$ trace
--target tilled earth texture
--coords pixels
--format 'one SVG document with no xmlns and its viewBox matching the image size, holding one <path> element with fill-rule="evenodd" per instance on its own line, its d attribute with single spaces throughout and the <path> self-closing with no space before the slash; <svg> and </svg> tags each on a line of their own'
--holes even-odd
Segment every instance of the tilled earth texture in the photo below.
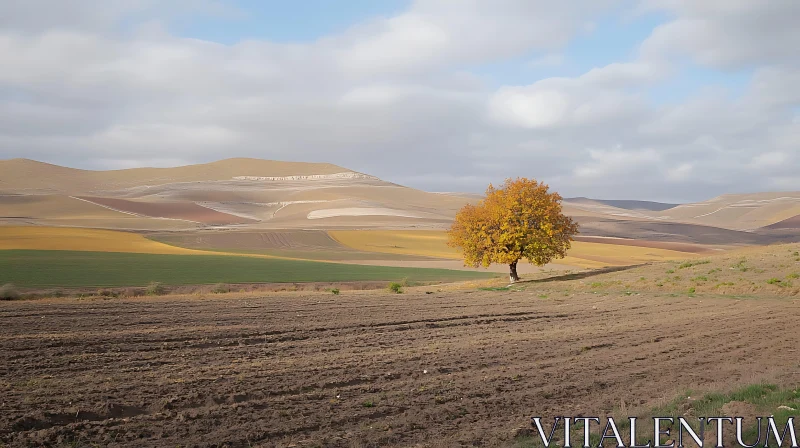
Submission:
<svg viewBox="0 0 800 448">
<path fill-rule="evenodd" d="M 256 298 L 161 298 L 130 300 L 50 300 L 0 303 L 0 441 L 7 446 L 212 447 L 281 447 L 509 446 L 517 428 L 529 427 L 531 415 L 602 415 L 620 408 L 655 405 L 689 388 L 715 390 L 763 380 L 790 383 L 799 381 L 800 304 L 796 298 L 746 299 L 657 295 L 598 295 L 585 292 L 497 291 L 438 291 L 434 288 L 397 293 L 357 292 L 342 294 L 282 293 Z"/>
</svg>

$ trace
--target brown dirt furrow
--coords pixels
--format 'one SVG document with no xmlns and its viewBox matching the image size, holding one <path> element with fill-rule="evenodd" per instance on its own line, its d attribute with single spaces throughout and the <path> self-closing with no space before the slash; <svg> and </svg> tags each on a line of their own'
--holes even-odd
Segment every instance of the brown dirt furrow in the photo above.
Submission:
<svg viewBox="0 0 800 448">
<path fill-rule="evenodd" d="M 225 225 L 257 222 L 254 220 L 220 212 L 197 204 L 193 202 L 150 202 L 113 198 L 81 196 L 79 199 L 103 206 L 115 210 L 141 216 L 182 220 L 210 225 Z"/>
<path fill-rule="evenodd" d="M 57 446 L 75 442 L 105 446 L 333 446 L 495 446 L 508 442 L 514 428 L 527 425 L 530 415 L 599 415 L 626 406 L 654 405 L 687 389 L 713 389 L 764 380 L 786 383 L 800 382 L 797 355 L 800 334 L 793 330 L 800 315 L 799 301 L 788 299 L 739 300 L 728 298 L 576 293 L 540 298 L 537 291 L 516 292 L 366 293 L 341 294 L 334 299 L 316 294 L 290 294 L 253 298 L 191 298 L 77 301 L 70 300 L 0 303 L 0 404 L 0 441 L 10 446 Z"/>
</svg>

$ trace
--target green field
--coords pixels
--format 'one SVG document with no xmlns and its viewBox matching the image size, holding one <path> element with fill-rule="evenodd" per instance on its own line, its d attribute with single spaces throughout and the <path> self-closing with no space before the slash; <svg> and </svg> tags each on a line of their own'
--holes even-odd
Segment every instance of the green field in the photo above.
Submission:
<svg viewBox="0 0 800 448">
<path fill-rule="evenodd" d="M 29 250 L 2 250 L 0 254 L 0 284 L 11 283 L 24 288 L 49 287 L 100 287 L 143 286 L 155 281 L 170 285 L 229 283 L 343 282 L 350 281 L 395 281 L 405 278 L 414 282 L 455 281 L 493 277 L 497 274 L 490 273 L 437 269 L 368 266 L 293 260 L 255 258 L 232 256 L 212 256 L 63 251 Z"/>
</svg>

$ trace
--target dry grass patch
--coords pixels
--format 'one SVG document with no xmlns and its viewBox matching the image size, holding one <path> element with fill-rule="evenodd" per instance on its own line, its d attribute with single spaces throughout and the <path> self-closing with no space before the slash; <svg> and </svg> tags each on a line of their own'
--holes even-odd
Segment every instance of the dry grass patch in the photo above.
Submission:
<svg viewBox="0 0 800 448">
<path fill-rule="evenodd" d="M 695 260 L 672 260 L 662 263 L 650 264 L 614 272 L 606 272 L 602 270 L 586 271 L 582 273 L 552 276 L 535 280 L 525 285 L 535 285 L 542 282 L 552 285 L 562 285 L 572 291 L 590 291 L 601 294 L 620 292 L 661 292 L 676 295 L 710 294 L 744 298 L 757 297 L 762 295 L 795 297 L 800 295 L 800 276 L 797 272 L 799 266 L 793 254 L 798 245 L 778 245 L 758 248 L 749 248 Z"/>
<path fill-rule="evenodd" d="M 344 231 L 328 231 L 329 235 L 341 244 L 358 250 L 371 252 L 397 254 L 416 255 L 450 259 L 460 259 L 460 253 L 455 249 L 448 247 L 446 243 L 447 239 L 446 233 L 442 231 L 416 231 L 394 230 L 376 230 L 364 231 L 346 230 Z"/>
<path fill-rule="evenodd" d="M 26 226 L 0 227 L 0 250 L 55 250 L 78 251 L 136 253 L 159 254 L 202 254 L 202 251 L 181 248 L 153 241 L 134 233 L 108 230 L 73 228 Z"/>
</svg>

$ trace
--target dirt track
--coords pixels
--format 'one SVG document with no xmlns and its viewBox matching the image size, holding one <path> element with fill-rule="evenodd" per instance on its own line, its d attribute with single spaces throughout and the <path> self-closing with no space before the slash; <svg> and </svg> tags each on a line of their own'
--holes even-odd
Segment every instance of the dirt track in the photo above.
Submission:
<svg viewBox="0 0 800 448">
<path fill-rule="evenodd" d="M 530 415 L 600 415 L 620 406 L 649 406 L 688 388 L 721 389 L 764 379 L 790 384 L 800 381 L 798 361 L 800 302 L 790 299 L 740 300 L 702 297 L 572 295 L 548 291 L 549 299 L 532 290 L 524 292 L 369 293 L 276 295 L 255 299 L 215 298 L 77 301 L 73 300 L 0 303 L 0 404 L 0 440 L 11 446 L 227 446 L 496 446 L 510 439 L 514 429 L 528 425 Z"/>
</svg>

